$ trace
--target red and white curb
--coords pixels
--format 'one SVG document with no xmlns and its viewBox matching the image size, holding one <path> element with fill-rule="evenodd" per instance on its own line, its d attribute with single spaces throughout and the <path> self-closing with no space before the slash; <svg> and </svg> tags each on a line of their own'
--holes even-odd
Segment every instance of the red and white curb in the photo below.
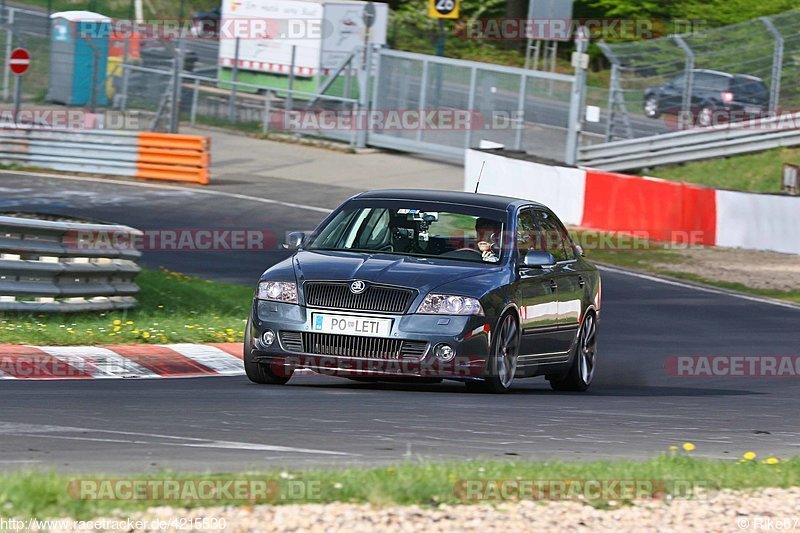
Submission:
<svg viewBox="0 0 800 533">
<path fill-rule="evenodd" d="M 168 378 L 189 377 L 231 376 L 244 375 L 241 343 L 217 343 L 210 344 L 130 345 L 98 346 L 48 346 L 42 347 L 0 344 L 0 379 L 29 379 L 33 380 L 78 379 Z"/>
</svg>

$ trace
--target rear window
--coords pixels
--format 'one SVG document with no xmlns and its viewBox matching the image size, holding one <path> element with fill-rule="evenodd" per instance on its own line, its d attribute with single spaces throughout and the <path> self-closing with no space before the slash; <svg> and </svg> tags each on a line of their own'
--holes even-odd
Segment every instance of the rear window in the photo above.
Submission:
<svg viewBox="0 0 800 533">
<path fill-rule="evenodd" d="M 767 89 L 765 85 L 762 81 L 739 77 L 732 80 L 731 88 L 734 94 L 738 94 L 756 96 L 767 96 Z"/>
<path fill-rule="evenodd" d="M 729 90 L 729 83 L 730 79 L 729 77 L 706 73 L 695 73 L 694 78 L 694 85 L 697 89 L 709 91 L 723 92 Z"/>
</svg>

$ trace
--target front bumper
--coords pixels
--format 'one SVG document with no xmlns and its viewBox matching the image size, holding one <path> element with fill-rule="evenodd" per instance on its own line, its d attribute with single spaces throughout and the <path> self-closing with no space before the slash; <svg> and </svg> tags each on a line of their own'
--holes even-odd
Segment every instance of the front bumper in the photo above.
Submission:
<svg viewBox="0 0 800 533">
<path fill-rule="evenodd" d="M 275 374 L 299 368 L 308 368 L 320 373 L 342 377 L 475 379 L 483 376 L 490 349 L 491 327 L 484 316 L 454 316 L 409 314 L 403 315 L 307 308 L 298 305 L 256 300 L 253 305 L 249 348 L 253 362 L 269 364 Z M 362 351 L 356 357 L 345 350 L 320 350 L 303 344 L 303 350 L 289 349 L 284 341 L 285 333 L 304 334 L 312 333 L 312 315 L 320 312 L 345 315 L 392 319 L 391 333 L 383 340 L 397 342 L 408 341 L 428 343 L 421 354 L 388 356 Z M 434 356 L 434 346 L 445 342 L 455 350 L 456 356 L 450 361 L 443 361 Z M 266 346 L 260 338 L 268 328 L 278 336 L 272 346 Z"/>
</svg>

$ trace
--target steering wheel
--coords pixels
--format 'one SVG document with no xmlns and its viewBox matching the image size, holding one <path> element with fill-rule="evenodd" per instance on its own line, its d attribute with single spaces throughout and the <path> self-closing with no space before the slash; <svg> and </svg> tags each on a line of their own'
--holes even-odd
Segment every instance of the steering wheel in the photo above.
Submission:
<svg viewBox="0 0 800 533">
<path fill-rule="evenodd" d="M 469 247 L 464 247 L 453 251 L 456 252 L 468 251 L 472 252 L 482 255 L 482 252 L 473 248 Z"/>
</svg>

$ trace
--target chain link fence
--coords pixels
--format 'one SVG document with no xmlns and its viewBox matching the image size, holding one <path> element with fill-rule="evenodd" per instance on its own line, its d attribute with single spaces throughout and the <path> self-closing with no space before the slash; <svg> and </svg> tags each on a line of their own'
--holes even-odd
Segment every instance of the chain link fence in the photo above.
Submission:
<svg viewBox="0 0 800 533">
<path fill-rule="evenodd" d="M 797 108 L 800 102 L 800 9 L 733 25 L 650 40 L 624 43 L 601 43 L 601 48 L 612 66 L 607 107 L 606 140 L 647 136 L 692 127 L 734 122 Z"/>
</svg>

